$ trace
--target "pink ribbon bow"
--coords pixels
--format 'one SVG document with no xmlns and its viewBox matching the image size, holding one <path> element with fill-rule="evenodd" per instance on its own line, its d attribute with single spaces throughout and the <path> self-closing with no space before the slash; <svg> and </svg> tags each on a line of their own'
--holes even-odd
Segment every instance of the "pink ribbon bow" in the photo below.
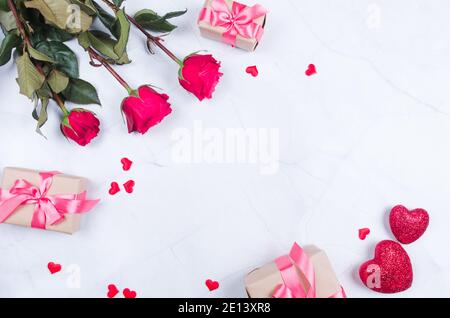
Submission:
<svg viewBox="0 0 450 318">
<path fill-rule="evenodd" d="M 215 27 L 218 26 L 225 28 L 225 32 L 223 34 L 223 38 L 225 42 L 233 46 L 236 44 L 236 39 L 238 35 L 250 39 L 254 38 L 260 41 L 264 30 L 262 26 L 254 22 L 254 20 L 266 14 L 268 11 L 258 4 L 251 7 L 233 1 L 231 11 L 225 0 L 213 0 L 210 7 L 204 7 L 200 15 L 199 21 L 204 21 Z"/>
<path fill-rule="evenodd" d="M 40 185 L 37 187 L 27 181 L 22 179 L 16 180 L 14 184 L 9 191 L 5 191 L 0 188 L 0 223 L 2 223 L 20 206 L 26 204 L 35 204 L 35 207 L 31 223 L 31 227 L 36 228 L 45 229 L 47 224 L 53 225 L 64 219 L 64 214 L 75 214 L 89 212 L 100 200 L 86 200 L 86 191 L 79 194 L 59 195 L 48 195 L 47 193 L 51 186 L 54 175 L 59 174 L 58 172 L 40 172 Z"/>
<path fill-rule="evenodd" d="M 294 243 L 289 254 L 278 258 L 275 262 L 280 271 L 284 283 L 277 286 L 272 296 L 274 298 L 316 298 L 315 274 L 313 265 L 304 250 L 296 243 Z M 346 298 L 346 294 L 342 287 L 340 291 L 330 296 L 329 298 Z M 297 269 L 303 274 L 308 285 L 306 292 L 304 288 L 299 275 Z"/>
</svg>

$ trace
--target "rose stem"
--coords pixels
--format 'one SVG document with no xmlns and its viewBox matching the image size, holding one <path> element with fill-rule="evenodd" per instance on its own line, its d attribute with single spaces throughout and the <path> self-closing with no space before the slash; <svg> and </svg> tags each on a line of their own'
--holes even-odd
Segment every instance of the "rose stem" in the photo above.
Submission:
<svg viewBox="0 0 450 318">
<path fill-rule="evenodd" d="M 157 46 L 164 52 L 173 60 L 182 67 L 183 63 L 177 56 L 161 43 L 161 39 L 152 35 L 139 24 L 134 18 L 127 14 L 126 15 L 127 17 L 130 22 L 146 36 L 148 40 L 152 42 Z M 116 5 L 112 3 L 108 0 L 102 0 L 105 4 L 115 12 L 119 11 L 121 9 L 116 6 Z"/>
<path fill-rule="evenodd" d="M 13 0 L 8 0 L 8 5 L 15 19 L 16 24 L 20 34 L 22 38 L 26 44 L 27 47 L 32 47 L 31 43 L 28 37 L 22 22 L 19 16 Z M 64 114 L 66 115 L 69 113 L 66 107 L 65 106 L 63 101 L 59 95 L 53 92 L 52 91 L 53 97 L 53 98 Z M 39 73 L 45 76 L 44 72 L 40 66 L 39 65 L 35 65 L 35 66 Z"/>
<path fill-rule="evenodd" d="M 87 50 L 89 55 L 91 58 L 96 60 L 109 71 L 114 78 L 127 90 L 129 94 L 131 94 L 133 90 L 129 85 L 114 69 L 109 63 L 109 62 L 90 47 Z"/>
<path fill-rule="evenodd" d="M 59 95 L 53 92 L 53 98 L 59 107 L 60 107 L 66 117 L 70 113 L 65 106 L 64 102 Z"/>
<path fill-rule="evenodd" d="M 21 35 L 21 36 L 27 45 L 31 46 L 30 40 L 29 39 L 26 33 L 22 22 L 19 16 L 13 0 L 8 0 L 8 4 L 9 8 L 13 14 L 18 29 Z"/>
</svg>

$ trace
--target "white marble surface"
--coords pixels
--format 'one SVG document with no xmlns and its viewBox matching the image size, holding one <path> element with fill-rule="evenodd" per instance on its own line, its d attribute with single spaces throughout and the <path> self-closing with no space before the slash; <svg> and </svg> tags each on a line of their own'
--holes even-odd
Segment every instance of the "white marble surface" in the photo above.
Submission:
<svg viewBox="0 0 450 318">
<path fill-rule="evenodd" d="M 127 1 L 128 12 L 133 13 L 144 4 L 161 12 L 187 7 L 190 12 L 175 21 L 180 26 L 165 42 L 180 55 L 201 49 L 210 50 L 223 64 L 224 75 L 213 100 L 200 103 L 181 89 L 176 80 L 176 67 L 160 52 L 153 57 L 146 54 L 141 35 L 133 30 L 128 51 L 134 63 L 118 70 L 134 85 L 150 83 L 164 88 L 170 96 L 174 112 L 146 136 L 127 135 L 119 110 L 124 92 L 105 71 L 89 67 L 85 54 L 72 43 L 81 61 L 81 77 L 90 81 L 98 88 L 103 107 L 90 106 L 102 120 L 102 134 L 89 147 L 82 148 L 60 137 L 56 108 L 52 103 L 49 122 L 44 128 L 47 140 L 35 133 L 31 102 L 18 94 L 15 69 L 12 62 L 0 69 L 0 137 L 0 167 L 17 166 L 59 171 L 90 177 L 90 195 L 102 199 L 101 205 L 84 218 L 82 230 L 73 236 L 7 225 L 0 225 L 0 297 L 105 297 L 107 283 L 136 290 L 139 297 L 244 297 L 243 276 L 250 270 L 286 252 L 294 241 L 304 244 L 315 243 L 326 250 L 349 297 L 384 297 L 363 287 L 356 274 L 359 264 L 372 256 L 373 246 L 380 240 L 393 238 L 386 224 L 388 208 L 398 203 L 430 210 L 431 223 L 427 233 L 417 242 L 405 247 L 413 261 L 414 283 L 408 291 L 387 297 L 450 296 L 449 212 L 450 168 L 450 39 L 449 1 L 443 0 L 369 0 L 258 0 L 271 10 L 264 39 L 256 53 L 246 53 L 200 37 L 195 22 L 202 0 L 157 1 Z M 272 175 L 261 175 L 255 165 L 238 164 L 176 164 L 171 155 L 173 130 L 182 127 L 191 128 L 198 119 L 209 128 L 279 128 L 279 171 Z M 110 181 L 124 182 L 132 177 L 137 183 L 132 196 L 122 192 L 112 198 L 107 193 Z M 70 288 L 70 278 L 76 275 L 65 272 L 72 263 L 79 268 L 81 288 Z M 46 267 L 48 260 L 63 264 L 63 272 L 50 276 Z M 125 155 L 136 162 L 130 172 L 122 172 L 119 161 Z M 217 279 L 222 286 L 211 294 L 203 284 L 207 278 Z M 358 239 L 357 230 L 367 226 L 373 231 L 364 242 Z M 254 78 L 245 73 L 246 66 L 257 64 L 261 76 Z M 304 72 L 309 63 L 315 63 L 319 74 L 306 78 Z"/>
</svg>

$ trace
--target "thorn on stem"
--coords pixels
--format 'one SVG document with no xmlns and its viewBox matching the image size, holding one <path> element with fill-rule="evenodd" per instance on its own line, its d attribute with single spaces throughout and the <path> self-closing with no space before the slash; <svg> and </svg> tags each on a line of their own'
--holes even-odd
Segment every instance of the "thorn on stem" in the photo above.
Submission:
<svg viewBox="0 0 450 318">
<path fill-rule="evenodd" d="M 155 53 L 152 47 L 153 41 L 149 39 L 147 39 L 146 45 L 148 50 L 150 54 L 154 55 Z"/>
</svg>

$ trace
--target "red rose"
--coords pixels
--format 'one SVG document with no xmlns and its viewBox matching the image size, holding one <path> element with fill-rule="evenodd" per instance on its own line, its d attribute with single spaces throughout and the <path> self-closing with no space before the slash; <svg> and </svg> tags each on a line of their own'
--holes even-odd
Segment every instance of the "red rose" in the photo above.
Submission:
<svg viewBox="0 0 450 318">
<path fill-rule="evenodd" d="M 68 115 L 64 117 L 61 123 L 60 127 L 63 134 L 68 138 L 72 139 L 80 145 L 85 146 L 90 143 L 91 140 L 97 136 L 100 130 L 100 122 L 93 113 L 84 109 L 73 109 Z"/>
<path fill-rule="evenodd" d="M 219 72 L 220 62 L 214 59 L 212 55 L 204 55 L 194 54 L 189 56 L 183 61 L 183 65 L 180 71 L 179 80 L 180 84 L 188 91 L 192 93 L 201 101 L 205 98 L 210 99 L 220 78 L 223 74 Z"/>
<path fill-rule="evenodd" d="M 170 105 L 167 101 L 169 96 L 165 94 L 161 94 L 157 92 L 149 86 L 141 86 L 136 92 L 138 96 L 131 95 L 124 99 L 122 103 L 122 110 L 126 118 L 129 133 L 136 131 L 142 134 L 146 133 L 148 129 L 156 125 L 163 120 L 165 116 L 169 115 L 172 111 Z"/>
</svg>

